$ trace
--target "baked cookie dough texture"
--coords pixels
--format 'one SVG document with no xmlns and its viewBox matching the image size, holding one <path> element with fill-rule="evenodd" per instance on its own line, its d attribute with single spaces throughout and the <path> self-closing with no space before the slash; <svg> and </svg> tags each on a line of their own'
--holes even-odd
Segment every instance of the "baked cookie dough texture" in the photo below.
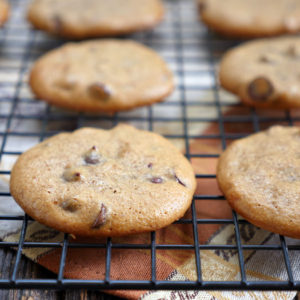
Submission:
<svg viewBox="0 0 300 300">
<path fill-rule="evenodd" d="M 128 125 L 122 124 L 111 130 L 105 130 L 90 128 L 84 128 L 71 133 L 62 133 L 48 139 L 29 150 L 20 156 L 12 170 L 10 187 L 12 196 L 26 212 L 37 221 L 61 231 L 80 236 L 118 236 L 155 230 L 168 225 L 182 217 L 191 204 L 196 185 L 193 169 L 188 161 L 173 144 L 164 138 L 154 133 L 138 130 Z"/>
</svg>

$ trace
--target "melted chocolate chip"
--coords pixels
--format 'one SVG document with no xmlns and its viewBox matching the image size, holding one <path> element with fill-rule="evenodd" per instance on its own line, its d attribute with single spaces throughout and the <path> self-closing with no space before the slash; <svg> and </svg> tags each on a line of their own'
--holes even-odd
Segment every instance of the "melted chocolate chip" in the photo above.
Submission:
<svg viewBox="0 0 300 300">
<path fill-rule="evenodd" d="M 152 168 L 153 164 L 151 163 L 150 162 L 147 166 L 148 168 Z"/>
<path fill-rule="evenodd" d="M 99 163 L 99 159 L 91 156 L 92 157 L 87 157 L 85 158 L 85 162 L 89 164 L 98 164 Z"/>
<path fill-rule="evenodd" d="M 95 83 L 91 85 L 90 84 L 89 91 L 94 98 L 98 99 L 103 100 L 103 101 L 108 100 L 111 95 L 111 92 L 109 88 L 104 84 L 100 82 L 96 83 Z"/>
<path fill-rule="evenodd" d="M 100 161 L 100 156 L 98 152 L 98 150 L 96 146 L 94 146 L 84 155 L 84 159 L 87 164 L 98 164 Z"/>
<path fill-rule="evenodd" d="M 174 176 L 177 182 L 185 187 L 187 186 L 178 178 L 176 174 Z"/>
<path fill-rule="evenodd" d="M 71 182 L 74 181 L 79 181 L 81 179 L 81 175 L 80 172 L 77 172 L 71 169 L 67 169 L 63 174 L 63 178 L 67 181 Z"/>
<path fill-rule="evenodd" d="M 57 86 L 57 87 L 66 91 L 70 91 L 71 90 L 75 87 L 76 83 L 74 82 L 63 81 L 59 81 L 54 84 Z"/>
<path fill-rule="evenodd" d="M 52 21 L 54 32 L 59 33 L 62 31 L 63 27 L 63 22 L 60 16 L 58 15 L 54 15 L 52 19 Z"/>
<path fill-rule="evenodd" d="M 287 55 L 292 58 L 293 58 L 297 57 L 297 53 L 296 48 L 294 45 L 290 45 L 286 51 L 286 55 Z"/>
<path fill-rule="evenodd" d="M 93 229 L 96 229 L 100 227 L 100 226 L 105 224 L 106 220 L 106 216 L 107 210 L 104 204 L 102 202 L 100 211 L 94 222 L 92 226 Z"/>
<path fill-rule="evenodd" d="M 77 200 L 73 199 L 69 199 L 62 201 L 60 205 L 63 209 L 69 212 L 74 212 L 79 209 L 79 204 Z"/>
<path fill-rule="evenodd" d="M 206 4 L 202 1 L 198 3 L 198 12 L 201 13 L 206 9 Z"/>
<path fill-rule="evenodd" d="M 268 100 L 273 93 L 274 92 L 274 88 L 272 84 L 267 78 L 263 77 L 259 77 L 251 81 L 251 82 L 248 87 L 248 93 L 252 100 L 256 101 L 260 101 L 263 102 Z"/>
<path fill-rule="evenodd" d="M 151 180 L 152 183 L 159 184 L 163 182 L 163 179 L 159 177 L 153 177 Z"/>
<path fill-rule="evenodd" d="M 271 63 L 272 61 L 265 55 L 263 55 L 259 57 L 258 61 L 262 63 Z"/>
</svg>

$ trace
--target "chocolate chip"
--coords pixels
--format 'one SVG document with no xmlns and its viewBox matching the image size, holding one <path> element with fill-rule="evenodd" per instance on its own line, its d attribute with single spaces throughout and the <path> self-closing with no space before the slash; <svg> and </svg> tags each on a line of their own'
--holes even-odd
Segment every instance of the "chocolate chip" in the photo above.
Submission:
<svg viewBox="0 0 300 300">
<path fill-rule="evenodd" d="M 265 55 L 263 55 L 259 57 L 258 61 L 264 63 L 271 63 L 272 61 Z"/>
<path fill-rule="evenodd" d="M 57 87 L 66 91 L 70 91 L 71 90 L 75 87 L 76 83 L 75 82 L 67 81 L 57 81 L 55 84 Z"/>
<path fill-rule="evenodd" d="M 259 77 L 251 81 L 251 82 L 248 87 L 248 93 L 252 100 L 257 101 L 267 101 L 274 91 L 274 88 L 272 84 L 267 78 L 263 77 Z"/>
<path fill-rule="evenodd" d="M 152 168 L 153 164 L 151 163 L 150 162 L 147 166 L 148 168 Z"/>
<path fill-rule="evenodd" d="M 89 164 L 98 164 L 99 163 L 99 159 L 91 156 L 92 157 L 87 157 L 85 158 L 85 162 Z"/>
<path fill-rule="evenodd" d="M 58 15 L 54 15 L 52 19 L 53 28 L 55 33 L 60 33 L 62 31 L 63 27 L 63 22 L 60 16 Z"/>
<path fill-rule="evenodd" d="M 96 146 L 94 146 L 84 155 L 84 159 L 87 164 L 98 164 L 100 161 L 100 155 Z"/>
<path fill-rule="evenodd" d="M 198 2 L 198 12 L 201 13 L 206 9 L 206 4 L 202 1 L 200 2 Z"/>
<path fill-rule="evenodd" d="M 74 169 L 67 169 L 63 174 L 63 178 L 67 181 L 71 182 L 73 181 L 77 181 L 81 180 L 81 173 L 73 170 Z"/>
<path fill-rule="evenodd" d="M 290 45 L 286 51 L 286 55 L 287 55 L 292 58 L 293 58 L 297 57 L 297 53 L 296 48 L 294 45 Z"/>
<path fill-rule="evenodd" d="M 106 220 L 106 214 L 107 210 L 104 204 L 102 202 L 100 211 L 94 222 L 92 226 L 93 229 L 97 229 L 98 228 L 102 225 L 105 224 Z"/>
<path fill-rule="evenodd" d="M 60 204 L 61 207 L 65 210 L 69 212 L 74 212 L 79 209 L 79 205 L 80 206 L 77 200 L 73 199 L 69 199 L 62 201 Z"/>
<path fill-rule="evenodd" d="M 93 97 L 94 97 L 97 99 L 104 100 L 102 101 L 108 100 L 111 95 L 111 92 L 109 88 L 104 84 L 100 82 L 96 83 L 95 83 L 91 85 L 90 84 L 89 91 Z"/>
<path fill-rule="evenodd" d="M 174 176 L 177 182 L 185 187 L 187 186 L 178 178 L 176 174 Z"/>
<path fill-rule="evenodd" d="M 159 184 L 163 182 L 163 179 L 159 177 L 153 177 L 151 180 L 152 183 Z"/>
</svg>

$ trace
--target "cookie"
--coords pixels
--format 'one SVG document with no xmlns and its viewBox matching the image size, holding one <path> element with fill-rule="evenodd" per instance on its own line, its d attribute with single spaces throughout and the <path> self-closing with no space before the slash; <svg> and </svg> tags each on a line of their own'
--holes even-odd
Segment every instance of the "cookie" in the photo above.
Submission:
<svg viewBox="0 0 300 300">
<path fill-rule="evenodd" d="M 0 2 L 0 26 L 2 26 L 7 20 L 9 16 L 10 11 L 10 7 L 8 3 L 6 2 L 8 1 L 2 0 Z"/>
<path fill-rule="evenodd" d="M 57 0 L 34 0 L 29 7 L 27 17 L 34 27 L 55 35 L 67 38 L 80 39 L 91 37 L 96 37 L 111 36 L 127 34 L 152 28 L 162 20 L 164 13 L 164 9 L 161 0 L 126 0 L 126 4 L 123 0 Z"/>
<path fill-rule="evenodd" d="M 61 231 L 80 236 L 118 236 L 150 231 L 166 226 L 183 216 L 185 212 L 190 206 L 196 185 L 194 173 L 190 164 L 177 148 L 164 138 L 157 134 L 136 129 L 130 125 L 121 124 L 111 130 L 104 130 L 92 128 L 84 128 L 71 133 L 63 133 L 50 138 L 34 147 L 20 156 L 12 170 L 10 186 L 12 196 L 27 213 L 39 222 Z"/>
<path fill-rule="evenodd" d="M 111 112 L 126 110 L 145 105 L 149 105 L 155 102 L 161 101 L 173 91 L 173 76 L 166 64 L 154 51 L 139 43 L 133 41 L 109 39 L 105 40 L 98 40 L 76 43 L 69 43 L 55 50 L 49 52 L 36 61 L 30 75 L 30 84 L 33 91 L 39 98 L 57 106 L 79 111 L 85 111 L 98 112 L 102 111 Z"/>
<path fill-rule="evenodd" d="M 291 237 L 300 238 L 300 127 L 292 127 L 274 126 L 267 130 L 233 142 L 220 157 L 217 169 L 217 179 L 220 187 L 232 208 L 247 220 L 257 226 L 270 231 Z"/>
<path fill-rule="evenodd" d="M 222 86 L 229 91 L 238 95 L 245 104 L 256 107 L 267 108 L 277 108 L 281 109 L 300 108 L 300 71 L 300 38 L 296 37 L 285 37 L 283 38 L 264 39 L 248 42 L 229 51 L 224 55 L 220 65 L 219 76 Z"/>
<path fill-rule="evenodd" d="M 199 13 L 202 20 L 208 27 L 219 33 L 230 37 L 245 38 L 261 37 L 278 35 L 288 33 L 300 32 L 300 2 L 297 0 L 230 0 L 223 1 L 215 0 L 198 0 Z"/>
</svg>

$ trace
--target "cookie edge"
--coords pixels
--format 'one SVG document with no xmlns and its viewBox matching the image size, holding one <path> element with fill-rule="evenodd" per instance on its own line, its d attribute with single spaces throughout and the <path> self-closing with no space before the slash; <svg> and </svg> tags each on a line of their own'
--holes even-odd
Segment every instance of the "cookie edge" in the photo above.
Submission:
<svg viewBox="0 0 300 300">
<path fill-rule="evenodd" d="M 217 166 L 217 170 L 216 175 L 218 185 L 232 209 L 235 211 L 245 219 L 252 224 L 262 229 L 270 231 L 270 232 L 290 237 L 300 239 L 300 229 L 292 229 L 288 226 L 284 224 L 276 224 L 272 223 L 272 216 L 266 215 L 264 212 L 264 220 L 270 220 L 269 224 L 258 219 L 255 212 L 251 212 L 248 206 L 244 210 L 240 203 L 241 196 L 232 187 L 232 185 L 226 174 L 226 170 L 227 162 L 230 150 L 235 144 L 240 142 L 245 139 L 250 138 L 261 133 L 259 132 L 247 137 L 236 141 L 229 145 L 219 158 Z M 286 128 L 288 126 L 278 126 Z M 300 127 L 294 126 L 297 128 L 300 130 Z M 247 202 L 244 199 L 243 202 Z"/>
</svg>

